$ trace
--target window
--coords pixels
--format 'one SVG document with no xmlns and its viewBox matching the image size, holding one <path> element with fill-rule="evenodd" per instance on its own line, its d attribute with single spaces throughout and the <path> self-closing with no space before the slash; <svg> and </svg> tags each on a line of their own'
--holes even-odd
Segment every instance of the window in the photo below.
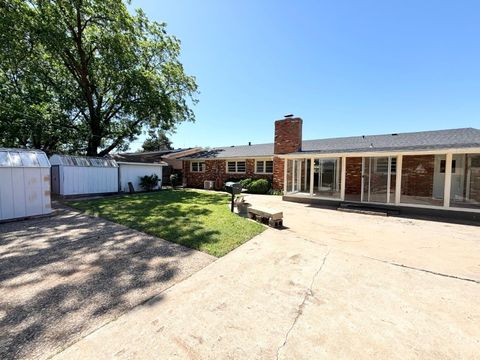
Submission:
<svg viewBox="0 0 480 360">
<path fill-rule="evenodd" d="M 269 174 L 273 173 L 273 161 L 269 160 L 257 160 L 256 163 L 256 173 L 260 173 Z"/>
<path fill-rule="evenodd" d="M 446 160 L 440 160 L 440 173 L 445 173 L 446 165 Z M 456 160 L 452 160 L 452 171 L 451 169 L 452 174 L 455 174 L 456 170 Z"/>
<path fill-rule="evenodd" d="M 205 170 L 205 163 L 203 162 L 191 162 L 191 172 L 204 172 Z"/>
<path fill-rule="evenodd" d="M 376 171 L 377 173 L 388 174 L 388 157 L 381 157 L 375 159 L 376 165 Z M 396 172 L 396 157 L 392 157 L 391 160 L 391 165 L 390 170 L 391 168 L 391 174 L 395 174 Z"/>
<path fill-rule="evenodd" d="M 246 171 L 246 162 L 244 161 L 228 161 L 227 164 L 227 172 L 230 173 L 245 173 Z"/>
</svg>

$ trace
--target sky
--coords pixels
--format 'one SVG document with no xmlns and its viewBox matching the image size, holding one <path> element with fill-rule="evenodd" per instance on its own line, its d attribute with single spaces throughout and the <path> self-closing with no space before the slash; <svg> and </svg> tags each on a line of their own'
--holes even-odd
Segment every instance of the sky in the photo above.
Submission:
<svg viewBox="0 0 480 360">
<path fill-rule="evenodd" d="M 133 0 L 129 8 L 142 8 L 151 20 L 168 23 L 167 31 L 181 40 L 182 46 L 181 60 L 187 73 L 196 77 L 199 88 L 198 103 L 193 109 L 196 116 L 195 123 L 181 123 L 171 137 L 175 148 L 198 146 L 210 147 L 274 142 L 274 120 L 281 119 L 287 113 L 303 118 L 303 140 L 309 139 L 467 127 L 480 127 L 480 0 L 455 0 L 310 0 L 285 1 L 279 0 L 174 0 Z M 130 145 L 132 150 L 140 148 L 143 138 Z"/>
</svg>

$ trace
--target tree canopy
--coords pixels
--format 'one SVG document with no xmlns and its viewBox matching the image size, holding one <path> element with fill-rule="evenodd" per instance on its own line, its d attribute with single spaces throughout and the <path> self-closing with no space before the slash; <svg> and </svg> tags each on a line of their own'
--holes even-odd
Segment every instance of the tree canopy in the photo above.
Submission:
<svg viewBox="0 0 480 360">
<path fill-rule="evenodd" d="M 165 131 L 159 130 L 155 131 L 150 131 L 149 136 L 143 143 L 142 147 L 142 151 L 148 152 L 152 151 L 169 150 L 173 150 L 172 142 L 171 141 L 166 134 Z"/>
<path fill-rule="evenodd" d="M 186 74 L 180 61 L 180 41 L 167 33 L 165 24 L 150 21 L 140 9 L 131 15 L 124 2 L 118 0 L 0 0 L 0 146 L 39 148 L 50 153 L 55 151 L 102 156 L 115 149 L 122 150 L 146 128 L 149 132 L 172 130 L 181 121 L 194 121 L 192 105 L 196 103 L 197 87 L 195 78 Z"/>
</svg>

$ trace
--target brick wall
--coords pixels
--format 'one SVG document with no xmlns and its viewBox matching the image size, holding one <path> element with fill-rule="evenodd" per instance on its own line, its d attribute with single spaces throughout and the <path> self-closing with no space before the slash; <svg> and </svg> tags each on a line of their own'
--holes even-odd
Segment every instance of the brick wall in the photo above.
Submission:
<svg viewBox="0 0 480 360">
<path fill-rule="evenodd" d="M 408 156 L 403 156 L 402 173 L 402 180 L 401 191 L 402 195 L 413 196 L 431 197 L 433 193 L 434 171 L 435 155 L 410 155 Z"/>
<path fill-rule="evenodd" d="M 190 161 L 184 161 L 183 170 L 186 183 L 188 187 L 200 188 L 204 188 L 204 180 L 215 181 L 215 189 L 219 190 L 223 188 L 225 182 L 230 179 L 237 179 L 239 180 L 249 178 L 257 179 L 262 178 L 273 181 L 273 174 L 255 174 L 255 159 L 246 159 L 246 172 L 241 174 L 226 173 L 226 160 L 205 160 L 205 172 L 190 172 Z"/>
<path fill-rule="evenodd" d="M 362 169 L 362 157 L 346 157 L 346 174 L 345 191 L 345 195 L 348 201 L 348 198 L 357 200 L 356 197 L 360 200 L 361 191 Z"/>
<path fill-rule="evenodd" d="M 284 188 L 284 167 L 285 161 L 277 156 L 274 156 L 273 161 L 274 161 L 273 180 L 272 184 L 272 188 L 276 190 L 283 190 Z"/>
<path fill-rule="evenodd" d="M 288 118 L 284 119 L 275 121 L 274 154 L 286 154 L 294 152 L 300 151 L 302 146 L 302 124 L 303 122 L 301 118 Z"/>
</svg>

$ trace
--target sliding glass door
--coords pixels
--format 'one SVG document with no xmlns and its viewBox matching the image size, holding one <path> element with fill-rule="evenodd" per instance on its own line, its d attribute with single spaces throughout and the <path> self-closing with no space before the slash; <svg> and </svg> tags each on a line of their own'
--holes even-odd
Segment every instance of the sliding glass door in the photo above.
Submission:
<svg viewBox="0 0 480 360">
<path fill-rule="evenodd" d="M 396 169 L 396 157 L 364 157 L 363 159 L 362 184 L 362 201 L 365 202 L 391 203 L 395 203 L 395 191 Z"/>
</svg>

